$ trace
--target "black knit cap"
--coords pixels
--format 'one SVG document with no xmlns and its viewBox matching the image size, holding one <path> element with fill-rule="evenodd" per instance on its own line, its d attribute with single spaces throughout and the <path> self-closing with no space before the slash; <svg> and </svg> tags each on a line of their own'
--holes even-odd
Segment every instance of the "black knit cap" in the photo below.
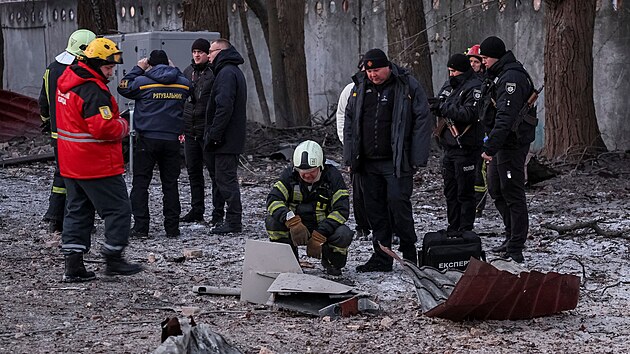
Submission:
<svg viewBox="0 0 630 354">
<path fill-rule="evenodd" d="M 363 60 L 364 66 L 366 70 L 371 69 L 386 67 L 390 65 L 390 63 L 386 55 L 382 50 L 378 49 L 371 49 L 364 54 Z"/>
<path fill-rule="evenodd" d="M 155 66 L 161 64 L 165 65 L 169 65 L 169 63 L 167 55 L 165 51 L 161 50 L 153 50 L 150 54 L 148 61 L 148 65 Z"/>
<path fill-rule="evenodd" d="M 480 48 L 480 53 L 478 54 L 485 56 L 493 58 L 499 59 L 505 55 L 506 51 L 504 42 L 499 38 L 495 36 L 492 36 L 487 38 L 481 43 Z"/>
<path fill-rule="evenodd" d="M 452 55 L 449 60 L 446 67 L 454 69 L 461 72 L 467 72 L 467 71 L 472 69 L 470 63 L 470 61 L 467 56 L 461 53 L 457 53 L 453 55 Z"/>
<path fill-rule="evenodd" d="M 198 50 L 207 53 L 205 54 L 209 54 L 210 42 L 207 40 L 203 38 L 199 38 L 194 41 L 191 48 L 191 51 Z"/>
</svg>

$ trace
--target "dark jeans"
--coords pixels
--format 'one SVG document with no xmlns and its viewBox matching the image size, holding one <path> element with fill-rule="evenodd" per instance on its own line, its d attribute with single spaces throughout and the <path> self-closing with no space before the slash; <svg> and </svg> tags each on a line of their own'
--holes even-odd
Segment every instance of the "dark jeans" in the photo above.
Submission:
<svg viewBox="0 0 630 354">
<path fill-rule="evenodd" d="M 211 176 L 216 184 L 216 189 L 220 196 L 220 200 L 224 200 L 227 205 L 225 216 L 225 222 L 230 225 L 241 225 L 242 221 L 242 208 L 240 190 L 237 174 L 237 169 L 239 161 L 239 154 L 209 154 L 208 165 L 209 169 L 214 172 L 214 177 Z M 220 207 L 215 205 L 215 210 Z"/>
<path fill-rule="evenodd" d="M 213 205 L 212 220 L 222 220 L 224 216 L 224 211 L 225 201 L 220 193 L 217 192 L 217 186 L 215 180 L 215 175 L 214 170 L 209 167 L 211 163 L 209 154 L 205 153 L 203 148 L 204 142 L 202 137 L 198 138 L 191 136 L 187 136 L 184 144 L 186 165 L 190 183 L 191 195 L 191 212 L 197 216 L 203 216 L 205 212 L 205 181 L 203 171 L 205 165 L 208 170 L 212 186 L 212 201 Z"/>
<path fill-rule="evenodd" d="M 518 150 L 501 150 L 496 154 L 488 165 L 487 177 L 489 192 L 490 196 L 494 199 L 496 207 L 502 217 L 505 228 L 507 241 L 507 248 L 508 252 L 515 251 L 521 251 L 524 247 L 528 232 L 529 225 L 527 204 L 525 192 L 525 175 L 524 166 L 526 157 L 529 150 L 529 146 L 525 146 Z"/>
<path fill-rule="evenodd" d="M 178 188 L 178 179 L 180 172 L 180 144 L 178 140 L 162 140 L 143 137 L 138 137 L 134 154 L 133 178 L 131 194 L 130 195 L 132 210 L 134 217 L 134 230 L 148 235 L 150 218 L 148 204 L 148 189 L 152 179 L 154 168 L 157 162 L 160 173 L 160 178 L 162 186 L 163 201 L 164 228 L 167 234 L 179 234 L 179 219 L 181 211 Z"/>
<path fill-rule="evenodd" d="M 359 172 L 361 177 L 366 213 L 373 231 L 373 246 L 374 250 L 373 261 L 391 265 L 394 260 L 379 248 L 379 243 L 387 247 L 391 247 L 393 231 L 400 239 L 400 250 L 405 258 L 411 257 L 416 252 L 415 245 L 417 238 L 415 231 L 410 198 L 412 193 L 413 185 L 413 174 L 407 174 L 399 177 L 395 177 L 393 161 L 389 160 L 365 160 L 363 170 Z"/>
<path fill-rule="evenodd" d="M 49 198 L 49 205 L 43 220 L 63 222 L 66 202 L 66 189 L 64 179 L 60 174 L 58 160 L 57 139 L 51 139 L 51 145 L 53 149 L 55 160 L 55 167 L 51 191 Z"/>
<path fill-rule="evenodd" d="M 122 251 L 128 243 L 130 224 L 131 210 L 125 182 L 121 174 L 116 176 L 85 180 L 66 178 L 65 183 L 67 190 L 67 205 L 62 234 L 62 253 L 67 254 L 74 252 L 86 252 L 90 249 L 91 241 L 91 233 L 94 223 L 95 209 L 105 223 L 105 248 L 117 252 Z"/>
<path fill-rule="evenodd" d="M 372 229 L 366 215 L 364 198 L 363 193 L 364 195 L 361 185 L 361 174 L 353 174 L 352 177 L 353 197 L 353 201 L 354 215 L 357 226 L 357 230 L 369 231 Z"/>
<path fill-rule="evenodd" d="M 446 200 L 447 208 L 448 226 L 447 230 L 458 231 L 472 230 L 474 225 L 475 215 L 476 210 L 475 206 L 475 187 L 476 165 L 481 152 L 478 150 L 446 149 L 443 157 L 442 166 L 442 172 L 444 184 L 444 193 Z"/>
</svg>

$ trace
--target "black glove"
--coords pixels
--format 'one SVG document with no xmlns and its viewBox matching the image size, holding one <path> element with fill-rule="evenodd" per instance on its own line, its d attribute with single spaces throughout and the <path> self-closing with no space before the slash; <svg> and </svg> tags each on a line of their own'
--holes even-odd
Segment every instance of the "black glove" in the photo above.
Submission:
<svg viewBox="0 0 630 354">
<path fill-rule="evenodd" d="M 51 133 L 51 124 L 50 119 L 49 119 L 42 121 L 42 124 L 40 125 L 41 133 L 44 135 L 50 135 Z"/>
<path fill-rule="evenodd" d="M 432 97 L 428 99 L 429 103 L 429 107 L 431 112 L 435 115 L 437 116 L 441 116 L 440 107 L 441 102 L 439 98 Z"/>
</svg>

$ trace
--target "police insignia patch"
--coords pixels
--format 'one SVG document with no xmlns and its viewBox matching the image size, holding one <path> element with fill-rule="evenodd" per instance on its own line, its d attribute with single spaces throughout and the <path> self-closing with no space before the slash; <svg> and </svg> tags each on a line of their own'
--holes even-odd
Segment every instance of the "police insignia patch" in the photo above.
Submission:
<svg viewBox="0 0 630 354">
<path fill-rule="evenodd" d="M 516 88 L 516 83 L 512 83 L 508 82 L 507 84 L 506 82 L 506 92 L 509 94 L 513 94 L 515 92 Z"/>
<path fill-rule="evenodd" d="M 128 88 L 128 80 L 121 80 L 118 86 L 119 88 L 123 88 L 124 89 Z"/>
<path fill-rule="evenodd" d="M 111 110 L 109 106 L 102 106 L 98 108 L 103 119 L 108 120 L 112 119 L 113 116 Z"/>
<path fill-rule="evenodd" d="M 473 96 L 475 100 L 479 100 L 481 97 L 481 90 L 477 89 L 474 89 L 473 92 Z"/>
</svg>

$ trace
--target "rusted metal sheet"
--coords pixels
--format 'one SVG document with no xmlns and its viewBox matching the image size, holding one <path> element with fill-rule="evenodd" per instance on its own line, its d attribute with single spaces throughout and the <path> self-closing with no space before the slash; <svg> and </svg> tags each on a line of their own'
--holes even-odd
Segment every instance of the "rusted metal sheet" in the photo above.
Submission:
<svg viewBox="0 0 630 354">
<path fill-rule="evenodd" d="M 419 299 L 423 303 L 423 311 L 429 305 L 436 304 L 436 306 L 425 312 L 425 316 L 442 318 L 458 321 L 469 319 L 513 320 L 534 318 L 573 309 L 577 306 L 579 295 L 580 277 L 553 272 L 545 273 L 534 271 L 511 272 L 499 269 L 491 264 L 472 258 L 463 276 L 456 271 L 438 272 L 434 274 L 429 267 L 418 268 L 407 263 L 406 268 L 414 275 Z"/>
<path fill-rule="evenodd" d="M 13 92 L 4 90 L 0 90 L 0 142 L 8 141 L 15 137 L 32 137 L 40 134 L 40 127 L 41 121 L 39 111 L 38 103 L 36 99 Z"/>
</svg>

